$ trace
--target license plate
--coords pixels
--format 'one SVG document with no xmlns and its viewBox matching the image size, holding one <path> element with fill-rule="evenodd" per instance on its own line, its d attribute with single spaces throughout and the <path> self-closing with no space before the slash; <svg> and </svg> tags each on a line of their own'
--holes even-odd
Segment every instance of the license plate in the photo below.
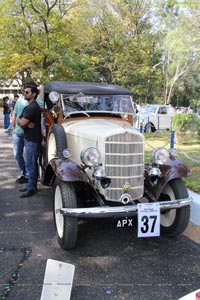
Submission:
<svg viewBox="0 0 200 300">
<path fill-rule="evenodd" d="M 120 218 L 116 220 L 115 221 L 115 227 L 116 229 L 120 229 L 134 227 L 134 219 L 130 217 L 126 217 L 124 218 Z"/>
</svg>

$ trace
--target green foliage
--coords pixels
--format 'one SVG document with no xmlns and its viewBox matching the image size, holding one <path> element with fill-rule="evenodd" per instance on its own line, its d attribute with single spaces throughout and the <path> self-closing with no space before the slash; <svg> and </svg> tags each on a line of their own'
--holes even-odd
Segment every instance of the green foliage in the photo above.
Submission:
<svg viewBox="0 0 200 300">
<path fill-rule="evenodd" d="M 198 119 L 197 131 L 199 143 L 200 143 L 200 119 Z"/>
<path fill-rule="evenodd" d="M 173 129 L 176 133 L 184 135 L 188 133 L 191 134 L 197 133 L 200 129 L 199 128 L 199 124 L 200 122 L 198 117 L 190 114 L 180 113 L 179 113 L 175 115 L 172 120 L 172 131 Z"/>
<path fill-rule="evenodd" d="M 177 16 L 166 12 L 162 1 L 138 0 L 127 1 L 123 0 L 78 0 L 68 1 L 46 0 L 2 0 L 0 8 L 0 79 L 18 78 L 22 79 L 22 85 L 29 77 L 41 83 L 51 80 L 58 80 L 95 81 L 119 84 L 128 88 L 135 92 L 135 101 L 142 103 L 158 103 L 171 102 L 175 105 L 189 104 L 189 100 L 195 99 L 197 107 L 200 100 L 199 85 L 200 81 L 199 68 L 200 57 L 199 50 L 200 33 L 199 28 L 199 7 L 197 6 L 187 14 L 180 10 Z"/>
<path fill-rule="evenodd" d="M 198 193 L 200 193 L 199 177 L 200 167 L 200 144 L 198 140 L 196 135 L 195 135 L 191 137 L 191 135 L 186 135 L 185 138 L 184 145 L 183 143 L 180 147 L 175 144 L 175 149 L 177 150 L 177 154 L 176 156 L 184 162 L 189 168 L 192 172 L 192 175 L 188 177 L 184 177 L 183 179 L 186 183 L 186 186 L 192 190 Z M 156 131 L 155 133 L 147 134 L 145 134 L 145 141 L 146 139 L 145 148 L 145 162 L 149 161 L 152 151 L 152 144 L 154 148 L 157 147 L 166 147 L 168 150 L 170 146 L 170 133 L 166 131 Z M 194 159 L 195 161 L 192 160 Z"/>
<path fill-rule="evenodd" d="M 180 114 L 175 115 L 172 120 L 172 130 L 176 131 L 178 133 L 185 134 L 189 127 L 189 116 L 187 114 L 183 113 L 178 113 Z"/>
</svg>

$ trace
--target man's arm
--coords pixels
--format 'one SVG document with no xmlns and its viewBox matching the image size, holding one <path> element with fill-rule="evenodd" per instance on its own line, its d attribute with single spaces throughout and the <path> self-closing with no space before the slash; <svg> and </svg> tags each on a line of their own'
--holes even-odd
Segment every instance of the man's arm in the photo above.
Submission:
<svg viewBox="0 0 200 300">
<path fill-rule="evenodd" d="M 18 118 L 17 123 L 23 128 L 27 127 L 32 128 L 34 127 L 34 124 L 29 120 L 23 117 L 22 118 Z"/>
<path fill-rule="evenodd" d="M 13 112 L 12 119 L 12 129 L 15 129 L 16 125 L 16 116 Z"/>
</svg>

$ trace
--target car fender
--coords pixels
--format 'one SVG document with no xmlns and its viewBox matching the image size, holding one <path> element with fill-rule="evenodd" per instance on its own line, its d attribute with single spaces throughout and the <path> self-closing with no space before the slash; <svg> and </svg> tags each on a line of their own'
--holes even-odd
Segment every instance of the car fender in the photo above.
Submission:
<svg viewBox="0 0 200 300">
<path fill-rule="evenodd" d="M 157 199 L 158 199 L 163 189 L 166 185 L 167 183 L 176 178 L 178 178 L 187 177 L 191 175 L 191 172 L 184 162 L 177 158 L 173 156 L 170 156 L 169 160 L 163 165 L 160 166 L 161 176 L 157 178 L 157 180 L 156 184 L 152 184 L 151 179 L 151 178 L 146 171 L 145 182 L 145 188 Z M 145 170 L 148 170 L 151 165 L 151 161 L 150 163 L 145 164 Z"/>
<path fill-rule="evenodd" d="M 47 185 L 51 185 L 52 181 L 54 181 L 55 177 L 59 178 L 61 180 L 68 182 L 77 182 L 75 181 L 89 182 L 89 180 L 87 174 L 75 163 L 66 158 L 52 158 L 54 159 L 50 160 L 48 165 L 46 169 L 43 181 L 43 184 Z"/>
</svg>

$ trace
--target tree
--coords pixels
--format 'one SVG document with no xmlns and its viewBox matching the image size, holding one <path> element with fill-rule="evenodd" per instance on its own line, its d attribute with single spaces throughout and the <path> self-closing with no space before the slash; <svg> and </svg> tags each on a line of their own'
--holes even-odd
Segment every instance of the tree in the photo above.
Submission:
<svg viewBox="0 0 200 300">
<path fill-rule="evenodd" d="M 199 63 L 199 54 L 196 50 L 199 43 L 200 37 L 198 28 L 199 22 L 197 18 L 197 14 L 192 13 L 191 8 L 190 10 L 178 10 L 174 6 L 173 8 L 172 13 L 168 14 L 169 12 L 163 16 L 164 23 L 161 23 L 162 27 L 160 34 L 161 37 L 159 41 L 161 55 L 159 67 L 162 68 L 163 84 L 163 94 L 164 102 L 167 104 L 171 103 L 174 95 L 177 94 L 178 88 L 180 83 L 186 80 L 187 76 L 191 76 L 195 65 Z M 176 15 L 173 14 L 175 9 Z M 177 15 L 177 11 L 180 13 Z"/>
<path fill-rule="evenodd" d="M 155 36 L 150 33 L 151 29 L 150 17 L 150 5 L 153 1 L 128 1 L 124 0 L 112 1 L 107 0 L 101 2 L 93 0 L 89 2 L 90 6 L 87 7 L 86 11 L 82 11 L 82 13 L 77 21 L 78 25 L 76 29 L 79 33 L 80 38 L 79 43 L 80 43 L 81 55 L 90 58 L 90 69 L 97 75 L 95 76 L 100 81 L 120 84 L 134 90 L 139 96 L 144 101 L 148 84 L 149 73 L 152 72 L 152 77 L 157 74 L 152 68 L 152 40 Z M 83 28 L 86 28 L 84 34 L 80 34 Z"/>
<path fill-rule="evenodd" d="M 74 0 L 1 0 L 0 10 L 1 14 L 0 25 L 0 80 L 17 77 L 23 84 L 30 78 L 42 83 L 48 80 L 94 81 L 120 84 L 134 91 L 136 101 L 148 103 L 153 102 L 177 103 L 177 99 L 186 103 L 191 99 L 198 100 L 199 84 L 198 66 L 199 62 L 199 6 L 194 7 L 184 6 L 183 8 L 177 7 L 177 2 L 172 6 L 167 7 L 161 0 L 146 0 L 142 1 L 136 0 Z"/>
<path fill-rule="evenodd" d="M 0 21 L 0 33 L 1 37 L 0 48 L 0 62 L 1 76 L 4 78 L 12 78 L 16 76 L 21 79 L 22 84 L 30 77 L 42 82 L 48 79 L 60 70 L 59 62 L 63 60 L 59 58 L 63 56 L 68 63 L 64 65 L 66 69 L 61 71 L 67 73 L 67 65 L 70 69 L 70 58 L 73 60 L 74 50 L 72 46 L 74 37 L 72 25 L 70 21 L 70 12 L 82 2 L 78 2 L 51 0 L 7 0 L 2 2 L 0 10 L 2 17 Z M 9 44 L 9 47 L 4 46 Z"/>
</svg>

